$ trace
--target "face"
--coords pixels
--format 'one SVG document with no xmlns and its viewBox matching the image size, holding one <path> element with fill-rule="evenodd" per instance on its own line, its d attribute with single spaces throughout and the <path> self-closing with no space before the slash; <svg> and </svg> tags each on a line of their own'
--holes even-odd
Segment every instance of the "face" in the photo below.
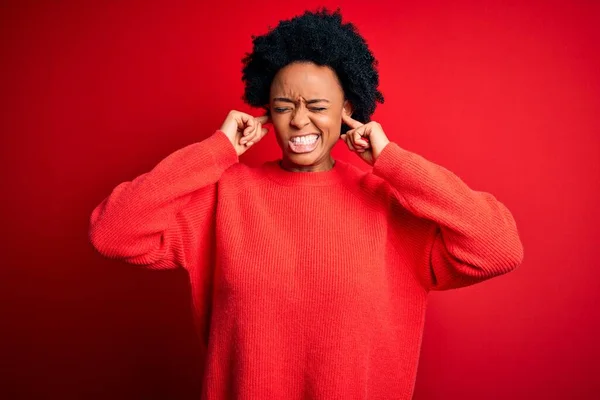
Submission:
<svg viewBox="0 0 600 400">
<path fill-rule="evenodd" d="M 329 67 L 316 65 L 312 63 L 303 62 L 290 64 L 278 71 L 272 83 L 270 93 L 270 106 L 271 117 L 278 143 L 282 150 L 282 167 L 291 171 L 315 172 L 329 170 L 333 165 L 333 160 L 330 154 L 332 148 L 338 142 L 340 134 L 343 108 L 350 114 L 350 104 L 344 100 L 344 93 L 335 72 Z"/>
</svg>

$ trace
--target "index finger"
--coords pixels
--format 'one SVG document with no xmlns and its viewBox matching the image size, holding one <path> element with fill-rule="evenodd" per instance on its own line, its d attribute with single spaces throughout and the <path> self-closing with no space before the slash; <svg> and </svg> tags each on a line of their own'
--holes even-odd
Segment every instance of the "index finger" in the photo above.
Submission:
<svg viewBox="0 0 600 400">
<path fill-rule="evenodd" d="M 262 124 L 264 124 L 268 122 L 269 120 L 269 116 L 267 115 L 263 115 L 265 116 L 256 117 L 256 120 Z"/>
<path fill-rule="evenodd" d="M 347 114 L 343 112 L 342 115 L 342 117 L 343 121 L 353 129 L 355 129 L 363 125 L 362 123 L 352 118 Z"/>
</svg>

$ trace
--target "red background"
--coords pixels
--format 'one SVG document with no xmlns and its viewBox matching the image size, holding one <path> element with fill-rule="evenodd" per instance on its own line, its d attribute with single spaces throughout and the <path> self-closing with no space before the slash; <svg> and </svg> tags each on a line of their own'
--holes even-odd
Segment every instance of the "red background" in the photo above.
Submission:
<svg viewBox="0 0 600 400">
<path fill-rule="evenodd" d="M 98 257 L 87 242 L 88 214 L 116 185 L 146 171 L 172 151 L 212 134 L 231 108 L 254 112 L 242 104 L 241 57 L 251 49 L 251 35 L 265 33 L 269 26 L 320 4 L 341 7 L 345 18 L 356 23 L 380 62 L 381 88 L 387 99 L 374 116 L 393 141 L 454 171 L 474 189 L 491 192 L 511 209 L 518 223 L 525 249 L 525 263 L 513 273 L 472 287 L 431 295 L 415 394 L 415 399 L 590 399 L 599 391 L 600 325 L 598 317 L 600 262 L 598 251 L 600 160 L 600 7 L 598 2 L 521 2 L 517 1 L 427 2 L 263 2 L 243 5 L 224 0 L 216 2 L 3 2 L 0 12 L 1 47 L 2 217 L 2 323 L 1 334 L 4 398 L 192 398 L 198 393 L 197 354 L 190 317 L 188 284 L 184 273 L 144 271 Z M 247 153 L 241 160 L 253 165 L 280 155 L 271 134 Z M 334 156 L 365 166 L 339 143 Z"/>
</svg>

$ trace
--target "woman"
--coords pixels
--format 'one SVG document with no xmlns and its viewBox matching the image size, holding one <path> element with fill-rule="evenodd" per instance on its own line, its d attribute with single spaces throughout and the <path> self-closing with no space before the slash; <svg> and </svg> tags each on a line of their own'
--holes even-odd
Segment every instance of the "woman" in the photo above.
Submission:
<svg viewBox="0 0 600 400">
<path fill-rule="evenodd" d="M 412 396 L 421 342 L 428 292 L 470 285 L 513 270 L 522 262 L 523 252 L 514 219 L 506 207 L 489 194 L 472 190 L 451 172 L 391 142 L 380 125 L 370 119 L 377 102 L 382 102 L 375 59 L 352 24 L 342 24 L 339 10 L 331 14 L 325 9 L 284 21 L 264 36 L 255 37 L 253 52 L 244 58 L 245 101 L 267 110 L 266 116 L 256 117 L 232 110 L 212 136 L 172 153 L 149 172 L 119 185 L 91 214 L 90 240 L 101 254 L 150 268 L 184 268 L 190 276 L 196 321 L 206 357 L 202 392 L 205 398 L 284 399 L 408 399 Z M 283 156 L 253 169 L 238 162 L 239 156 L 264 137 L 271 122 Z M 340 140 L 373 168 L 366 172 L 331 156 L 331 150 Z"/>
</svg>

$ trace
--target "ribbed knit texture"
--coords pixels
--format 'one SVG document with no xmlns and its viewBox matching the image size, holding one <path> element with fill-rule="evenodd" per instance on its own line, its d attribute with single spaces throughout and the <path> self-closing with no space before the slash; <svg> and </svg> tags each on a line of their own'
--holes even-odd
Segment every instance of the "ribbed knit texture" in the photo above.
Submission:
<svg viewBox="0 0 600 400">
<path fill-rule="evenodd" d="M 428 292 L 469 285 L 508 272 L 522 263 L 523 251 L 514 219 L 505 206 L 488 193 L 472 190 L 453 173 L 391 142 L 386 146 L 371 171 L 366 172 L 340 160 L 327 172 L 294 173 L 281 169 L 277 161 L 271 161 L 253 169 L 239 162 L 234 147 L 219 129 L 210 137 L 174 152 L 147 173 L 119 185 L 91 214 L 90 241 L 101 254 L 150 268 L 186 268 L 190 277 L 196 322 L 205 353 L 203 399 L 411 399 L 420 350 Z"/>
</svg>

